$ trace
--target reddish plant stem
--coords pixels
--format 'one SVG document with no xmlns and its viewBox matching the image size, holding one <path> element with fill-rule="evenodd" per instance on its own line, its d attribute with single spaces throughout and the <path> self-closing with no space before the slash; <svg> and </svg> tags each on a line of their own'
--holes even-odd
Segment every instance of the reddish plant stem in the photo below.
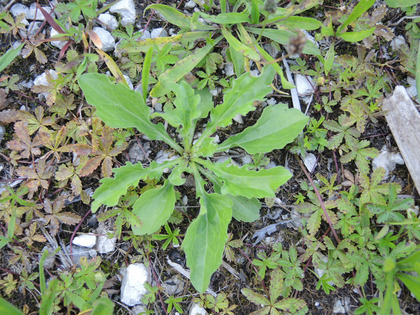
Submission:
<svg viewBox="0 0 420 315">
<path fill-rule="evenodd" d="M 72 242 L 78 230 L 83 222 L 86 218 L 91 212 L 91 210 L 89 210 L 80 221 L 78 224 L 75 228 L 71 236 L 70 241 L 70 256 L 72 260 Z"/>
<path fill-rule="evenodd" d="M 328 223 L 335 238 L 338 244 L 339 242 L 340 244 L 340 240 L 334 228 L 331 220 L 325 207 L 325 205 L 319 192 L 315 185 L 311 176 L 306 169 L 302 162 L 298 156 L 296 156 L 296 158 L 299 163 L 301 168 L 310 182 L 313 187 L 316 194 L 323 210 Z"/>
<path fill-rule="evenodd" d="M 158 293 L 159 299 L 162 305 L 162 307 L 166 315 L 169 315 L 164 305 L 165 305 L 160 291 L 161 285 L 154 268 L 150 258 L 150 254 L 151 253 L 147 252 L 147 256 L 152 273 L 157 286 L 159 288 Z"/>
</svg>

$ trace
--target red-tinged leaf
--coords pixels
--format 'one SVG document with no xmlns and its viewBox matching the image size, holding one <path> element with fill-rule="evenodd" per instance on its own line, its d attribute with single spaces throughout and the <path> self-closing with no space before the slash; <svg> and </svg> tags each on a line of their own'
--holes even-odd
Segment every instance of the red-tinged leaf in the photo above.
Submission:
<svg viewBox="0 0 420 315">
<path fill-rule="evenodd" d="M 78 154 L 79 155 L 83 156 L 87 155 L 91 153 L 92 149 L 88 144 L 79 143 L 77 144 L 71 144 L 61 147 L 60 151 L 65 152 L 74 152 Z"/>
<path fill-rule="evenodd" d="M 13 140 L 8 142 L 7 145 L 8 148 L 19 152 L 22 151 L 20 155 L 24 158 L 29 158 L 32 152 L 34 156 L 39 155 L 41 152 L 38 146 L 41 144 L 35 139 L 33 143 L 29 134 L 27 123 L 20 121 L 16 123 L 14 127 L 16 136 L 17 136 L 18 140 Z"/>
<path fill-rule="evenodd" d="M 63 164 L 64 165 L 61 165 L 55 174 L 55 178 L 60 181 L 66 180 L 67 179 L 71 177 L 74 173 L 74 167 L 72 166 L 67 166 Z"/>
<path fill-rule="evenodd" d="M 60 52 L 59 57 L 57 61 L 58 62 L 64 57 L 67 50 L 70 46 L 72 43 L 73 45 L 73 40 L 69 40 L 63 47 Z"/>
<path fill-rule="evenodd" d="M 112 156 L 116 156 L 121 153 L 126 149 L 127 145 L 125 144 L 124 144 L 120 146 L 117 146 L 109 152 L 109 155 Z"/>
<path fill-rule="evenodd" d="M 32 238 L 33 241 L 39 242 L 43 243 L 41 242 L 46 242 L 47 240 L 43 235 L 37 234 L 35 235 L 33 235 Z"/>
<path fill-rule="evenodd" d="M 93 30 L 87 31 L 90 38 L 96 47 L 102 50 L 103 47 L 102 42 L 97 34 Z"/>
<path fill-rule="evenodd" d="M 36 171 L 32 168 L 24 166 L 21 166 L 16 170 L 17 174 L 21 177 L 23 177 L 31 179 L 38 178 Z"/>
<path fill-rule="evenodd" d="M 103 172 L 101 174 L 103 178 L 106 177 L 110 177 L 112 174 L 112 164 L 113 166 L 112 158 L 108 156 L 103 160 L 101 171 Z"/>
<path fill-rule="evenodd" d="M 260 305 L 270 305 L 270 301 L 265 297 L 262 295 L 251 290 L 247 288 L 243 288 L 241 291 L 246 297 L 248 300 L 255 304 Z"/>
<path fill-rule="evenodd" d="M 66 32 L 57 24 L 52 16 L 37 3 L 38 4 L 36 4 L 38 8 L 44 16 L 45 18 L 52 28 L 54 28 L 57 32 L 61 34 L 65 34 Z"/>
<path fill-rule="evenodd" d="M 36 59 L 39 63 L 44 64 L 48 62 L 46 61 L 48 61 L 46 56 L 43 51 L 42 51 L 39 49 L 35 47 L 34 50 Z"/>
<path fill-rule="evenodd" d="M 61 222 L 65 224 L 72 225 L 74 225 L 80 222 L 81 218 L 81 217 L 73 213 L 69 212 L 61 212 L 57 214 L 56 215 L 55 217 Z"/>
<path fill-rule="evenodd" d="M 81 170 L 79 174 L 82 177 L 90 175 L 92 172 L 98 168 L 100 164 L 104 157 L 102 156 L 96 156 L 88 160 Z"/>
</svg>

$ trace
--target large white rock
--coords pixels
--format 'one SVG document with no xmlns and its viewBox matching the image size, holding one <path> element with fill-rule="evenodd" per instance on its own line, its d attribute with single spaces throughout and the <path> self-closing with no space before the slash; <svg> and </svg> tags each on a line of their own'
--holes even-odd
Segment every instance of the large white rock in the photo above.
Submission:
<svg viewBox="0 0 420 315">
<path fill-rule="evenodd" d="M 26 16 L 27 19 L 32 20 L 44 21 L 45 19 L 44 15 L 42 14 L 41 10 L 37 9 L 37 7 L 35 3 L 32 3 L 30 7 L 29 8 L 28 14 Z M 52 8 L 46 6 L 42 8 L 53 17 L 55 17 L 55 13 L 54 13 Z"/>
<path fill-rule="evenodd" d="M 112 13 L 116 13 L 120 14 L 122 18 L 121 23 L 123 26 L 127 26 L 129 24 L 134 24 L 136 16 L 136 14 L 135 5 L 133 0 L 121 0 L 110 8 L 110 12 Z"/>
<path fill-rule="evenodd" d="M 307 104 L 309 104 L 312 100 L 316 85 L 312 79 L 312 78 L 308 76 L 304 76 L 300 74 L 296 74 L 295 77 L 295 83 L 299 97 L 301 97 L 303 101 Z"/>
<path fill-rule="evenodd" d="M 102 49 L 104 52 L 108 52 L 114 50 L 115 46 L 115 40 L 110 33 L 106 30 L 102 28 L 98 27 L 94 27 L 93 30 L 98 36 L 102 43 Z"/>
<path fill-rule="evenodd" d="M 165 37 L 169 36 L 168 35 L 167 31 L 163 28 L 156 28 L 151 31 L 151 38 Z"/>
<path fill-rule="evenodd" d="M 396 152 L 389 152 L 386 147 L 385 145 L 381 150 L 381 151 L 380 155 L 374 158 L 372 162 L 372 166 L 374 170 L 375 169 L 379 167 L 381 167 L 385 169 L 385 174 L 383 180 L 384 180 L 388 179 L 389 175 L 389 173 L 393 171 L 398 163 L 398 165 L 403 165 L 404 161 L 400 153 Z"/>
<path fill-rule="evenodd" d="M 129 306 L 133 306 L 141 303 L 141 299 L 147 292 L 147 291 L 144 285 L 148 278 L 148 272 L 144 264 L 136 263 L 128 266 L 123 277 L 121 289 L 121 302 Z"/>
<path fill-rule="evenodd" d="M 58 41 L 51 41 L 51 45 L 56 47 L 60 49 L 61 50 L 64 46 L 66 43 L 66 41 L 62 41 L 56 40 Z M 53 28 L 51 28 L 50 35 L 52 37 L 60 34 Z"/>
<path fill-rule="evenodd" d="M 96 237 L 94 234 L 88 233 L 90 234 L 84 234 L 77 236 L 73 239 L 73 245 L 76 245 L 81 247 L 92 248 L 96 243 Z"/>
<path fill-rule="evenodd" d="M 114 16 L 108 13 L 103 13 L 98 16 L 98 20 L 109 27 L 113 30 L 117 29 L 118 27 L 118 22 Z"/>
<path fill-rule="evenodd" d="M 206 315 L 208 314 L 205 309 L 198 304 L 199 303 L 194 303 L 191 308 L 189 314 L 190 315 Z"/>
<path fill-rule="evenodd" d="M 19 3 L 15 3 L 10 9 L 10 13 L 15 17 L 16 17 L 21 14 L 24 14 L 26 18 L 29 13 L 29 8 L 26 6 Z"/>
<path fill-rule="evenodd" d="M 100 254 L 104 254 L 112 252 L 115 250 L 116 238 L 117 237 L 109 238 L 108 238 L 106 230 L 98 228 L 97 232 L 101 232 L 97 234 L 105 234 L 103 235 L 98 236 L 97 243 L 97 249 Z"/>
</svg>

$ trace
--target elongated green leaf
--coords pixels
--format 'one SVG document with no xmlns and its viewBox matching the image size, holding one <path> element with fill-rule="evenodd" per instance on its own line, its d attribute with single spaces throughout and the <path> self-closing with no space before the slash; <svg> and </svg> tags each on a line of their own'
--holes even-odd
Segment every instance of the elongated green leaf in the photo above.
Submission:
<svg viewBox="0 0 420 315">
<path fill-rule="evenodd" d="M 187 264 L 191 270 L 191 281 L 196 290 L 203 293 L 208 287 L 212 273 L 216 271 L 222 262 L 223 252 L 227 238 L 227 228 L 232 216 L 232 212 L 231 208 L 232 204 L 231 200 L 225 196 L 218 194 L 210 194 L 204 193 L 200 200 L 201 207 L 199 216 L 192 222 L 187 231 L 182 246 L 186 254 L 187 260 Z"/>
<path fill-rule="evenodd" d="M 313 18 L 297 16 L 292 16 L 288 17 L 284 16 L 285 19 L 278 23 L 284 26 L 293 29 L 315 30 L 323 26 L 322 22 L 317 20 Z"/>
<path fill-rule="evenodd" d="M 146 102 L 148 91 L 148 85 L 149 73 L 151 65 L 153 52 L 154 51 L 153 47 L 150 47 L 145 56 L 144 63 L 143 61 L 142 78 L 142 90 L 143 98 L 144 102 Z"/>
<path fill-rule="evenodd" d="M 259 61 L 260 57 L 253 47 L 248 46 L 244 44 L 231 34 L 231 31 L 228 31 L 223 25 L 222 27 L 222 33 L 228 42 L 230 46 L 231 47 L 241 53 L 246 57 L 250 58 L 250 59 Z"/>
<path fill-rule="evenodd" d="M 92 203 L 92 212 L 96 212 L 100 205 L 113 206 L 117 205 L 120 197 L 125 194 L 130 186 L 137 186 L 140 180 L 148 178 L 160 178 L 165 168 L 169 168 L 178 163 L 178 160 L 168 161 L 158 165 L 154 160 L 148 168 L 143 168 L 140 162 L 134 165 L 129 162 L 126 165 L 119 168 L 114 168 L 114 178 L 103 178 L 100 182 L 100 187 L 96 189 L 95 193 L 93 195 L 94 200 Z"/>
<path fill-rule="evenodd" d="M 259 9 L 259 0 L 252 0 L 251 15 L 251 23 L 253 24 L 257 24 L 259 21 L 260 14 Z"/>
<path fill-rule="evenodd" d="M 416 83 L 417 95 L 417 99 L 420 100 L 420 41 L 419 43 L 417 55 L 416 70 L 415 78 L 416 76 Z"/>
<path fill-rule="evenodd" d="M 0 72 L 4 70 L 7 66 L 11 64 L 16 57 L 18 55 L 25 44 L 26 43 L 23 43 L 18 46 L 18 47 L 14 49 L 10 49 L 0 57 Z"/>
<path fill-rule="evenodd" d="M 157 11 L 170 23 L 175 25 L 179 27 L 183 30 L 187 30 L 190 29 L 191 21 L 191 17 L 184 14 L 172 7 L 166 5 L 160 4 L 154 4 L 147 6 L 144 11 L 151 9 L 153 9 Z"/>
<path fill-rule="evenodd" d="M 237 77 L 241 76 L 244 73 L 245 69 L 245 59 L 243 55 L 243 54 L 229 46 L 227 51 L 231 60 L 233 63 L 236 76 Z"/>
<path fill-rule="evenodd" d="M 329 48 L 326 56 L 324 65 L 325 73 L 328 77 L 328 75 L 332 68 L 334 60 L 335 54 L 334 48 L 334 44 L 331 44 Z"/>
<path fill-rule="evenodd" d="M 233 147 L 237 146 L 241 147 L 251 154 L 260 153 L 266 153 L 276 149 L 280 149 L 295 139 L 304 128 L 308 121 L 308 117 L 296 109 L 288 109 L 286 105 L 283 104 L 279 105 L 266 107 L 256 124 L 247 128 L 242 132 L 234 136 L 229 138 L 219 146 L 217 151 L 221 152 Z"/>
<path fill-rule="evenodd" d="M 145 134 L 152 140 L 162 140 L 178 151 L 183 150 L 170 137 L 161 123 L 155 125 L 150 120 L 150 108 L 145 104 L 141 94 L 130 89 L 126 86 L 122 84 L 113 84 L 106 75 L 92 73 L 83 75 L 78 79 L 79 84 L 82 89 L 89 104 L 95 106 L 98 116 L 109 126 L 115 128 L 126 128 L 135 127 L 141 132 Z"/>
<path fill-rule="evenodd" d="M 250 199 L 242 196 L 235 196 L 228 194 L 225 195 L 232 201 L 232 214 L 235 219 L 239 221 L 248 222 L 253 222 L 260 218 L 260 214 L 261 204 L 258 199 L 254 198 Z M 211 172 L 204 172 L 207 178 L 209 178 L 213 184 L 214 191 L 217 193 L 221 193 L 222 182 Z"/>
<path fill-rule="evenodd" d="M 395 8 L 401 8 L 413 6 L 419 4 L 419 0 L 385 0 L 386 4 L 390 7 Z"/>
<path fill-rule="evenodd" d="M 49 315 L 53 314 L 53 310 L 54 302 L 60 292 L 57 289 L 59 284 L 59 280 L 57 279 L 52 279 L 48 284 L 48 288 L 46 292 L 44 292 L 43 291 L 41 304 L 39 312 L 40 315 Z"/>
<path fill-rule="evenodd" d="M 420 302 L 420 277 L 411 275 L 409 274 L 404 274 L 402 273 L 397 276 L 405 285 L 410 291 L 412 293 L 413 293 L 417 300 Z"/>
<path fill-rule="evenodd" d="M 219 24 L 230 24 L 247 23 L 251 22 L 249 18 L 248 14 L 244 13 L 233 12 L 229 13 L 222 13 L 218 15 L 211 15 L 201 12 L 199 12 L 200 16 L 205 19 L 211 22 Z"/>
<path fill-rule="evenodd" d="M 131 226 L 134 233 L 136 235 L 152 234 L 158 230 L 161 226 L 165 224 L 171 215 L 174 209 L 176 199 L 174 187 L 166 180 L 164 185 L 160 188 L 153 189 L 149 190 L 142 194 L 138 200 L 134 203 L 132 212 L 139 218 L 142 223 L 142 226 Z"/>
<path fill-rule="evenodd" d="M 375 27 L 373 27 L 367 30 L 356 32 L 347 32 L 338 34 L 338 36 L 348 42 L 357 42 L 362 40 L 372 35 L 375 30 Z"/>
<path fill-rule="evenodd" d="M 152 90 L 150 94 L 154 97 L 158 97 L 162 96 L 169 91 L 169 86 L 174 83 L 177 82 L 193 69 L 207 54 L 211 52 L 213 48 L 222 38 L 221 35 L 220 37 L 205 46 L 206 47 L 196 49 L 193 53 L 184 58 L 178 62 L 172 67 L 163 73 L 159 77 L 159 81 Z"/>
<path fill-rule="evenodd" d="M 246 30 L 250 32 L 259 36 L 261 33 L 261 35 L 285 46 L 289 44 L 291 38 L 296 37 L 297 33 L 289 30 L 279 29 L 267 29 L 269 28 L 264 29 L 247 27 L 246 26 Z M 309 40 L 307 40 L 303 49 L 303 54 L 309 54 L 317 56 L 321 56 L 321 53 L 317 46 Z"/>
<path fill-rule="evenodd" d="M 375 2 L 375 0 L 360 0 L 358 4 L 355 6 L 350 15 L 339 28 L 338 27 L 337 33 L 341 33 L 342 29 L 343 30 L 349 25 L 355 21 L 372 6 Z"/>
<path fill-rule="evenodd" d="M 231 165 L 229 160 L 223 163 L 212 163 L 208 161 L 200 160 L 195 161 L 204 166 L 214 173 L 222 181 L 223 185 L 221 191 L 223 195 L 228 194 L 236 196 L 243 196 L 249 198 L 254 198 L 275 197 L 275 190 L 291 178 L 290 172 L 286 169 L 280 166 L 268 169 L 264 169 L 257 171 L 253 170 L 249 170 L 247 166 L 239 167 L 235 165 Z"/>
<path fill-rule="evenodd" d="M 0 298 L 0 314 L 17 315 L 23 315 L 24 313 L 1 297 Z"/>
<path fill-rule="evenodd" d="M 181 125 L 183 126 L 178 131 L 184 139 L 188 141 L 188 145 L 191 143 L 195 128 L 195 124 L 197 120 L 201 115 L 199 108 L 200 100 L 200 96 L 195 94 L 191 86 L 186 81 L 182 81 L 178 84 L 174 84 L 170 85 L 170 89 L 175 93 L 176 97 L 174 102 L 175 108 L 171 108 L 165 107 L 165 112 L 158 115 L 164 118 L 168 123 L 177 128 Z"/>
<path fill-rule="evenodd" d="M 275 72 L 272 67 L 265 67 L 262 73 L 259 77 L 251 77 L 247 72 L 235 80 L 232 87 L 224 96 L 224 102 L 211 110 L 211 120 L 196 145 L 200 145 L 203 140 L 215 132 L 217 128 L 227 126 L 231 123 L 233 118 L 238 114 L 245 115 L 250 111 L 254 109 L 253 102 L 257 100 L 263 100 L 263 97 L 268 94 L 271 90 L 269 86 L 272 82 Z"/>
</svg>

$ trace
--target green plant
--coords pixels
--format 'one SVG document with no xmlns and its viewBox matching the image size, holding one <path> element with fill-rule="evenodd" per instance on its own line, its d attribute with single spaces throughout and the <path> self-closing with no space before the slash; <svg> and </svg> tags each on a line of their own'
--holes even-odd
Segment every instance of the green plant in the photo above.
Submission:
<svg viewBox="0 0 420 315">
<path fill-rule="evenodd" d="M 197 218 L 191 223 L 186 233 L 182 246 L 186 253 L 188 265 L 191 269 L 191 282 L 199 292 L 205 291 L 209 284 L 211 274 L 220 266 L 227 235 L 227 227 L 232 217 L 244 221 L 253 221 L 259 217 L 259 203 L 256 198 L 274 197 L 276 189 L 292 176 L 284 167 L 275 167 L 270 169 L 252 170 L 246 165 L 242 167 L 232 165 L 230 160 L 223 163 L 215 163 L 210 159 L 215 153 L 225 151 L 233 147 L 240 147 L 252 154 L 269 152 L 283 147 L 299 134 L 307 122 L 307 117 L 295 109 L 288 109 L 283 105 L 266 107 L 257 123 L 220 144 L 214 143 L 215 138 L 211 137 L 217 130 L 231 124 L 233 117 L 239 113 L 243 115 L 254 109 L 252 105 L 255 100 L 261 100 L 270 90 L 269 86 L 275 74 L 271 67 L 266 67 L 258 79 L 245 74 L 234 81 L 232 88 L 225 94 L 223 103 L 215 107 L 207 94 L 196 95 L 193 89 L 184 81 L 178 84 L 171 84 L 170 88 L 176 95 L 175 101 L 167 106 L 164 113 L 151 115 L 141 95 L 120 84 L 114 85 L 107 76 L 95 74 L 86 74 L 81 76 L 79 83 L 89 103 L 95 106 L 99 117 L 110 126 L 121 128 L 134 127 L 153 140 L 161 140 L 167 143 L 177 155 L 172 160 L 159 164 L 153 161 L 147 169 L 140 164 L 133 165 L 129 163 L 122 167 L 114 169 L 114 178 L 104 178 L 93 196 L 92 210 L 96 211 L 100 205 L 115 206 L 130 186 L 137 186 L 140 180 L 148 179 L 161 179 L 165 168 L 173 171 L 160 187 L 146 191 L 133 205 L 133 212 L 140 220 L 142 224 L 132 225 L 132 229 L 135 234 L 153 234 L 168 220 L 174 210 L 176 200 L 174 186 L 182 185 L 185 181 L 183 172 L 193 174 L 196 186 L 196 195 L 200 200 L 201 208 Z M 154 116 L 160 116 L 176 129 L 182 139 L 181 145 L 170 137 L 161 123 L 155 125 L 150 119 Z M 210 120 L 197 141 L 193 142 L 197 121 L 207 117 L 210 112 Z M 206 177 L 213 186 L 215 193 L 207 193 L 206 188 L 207 183 L 202 176 Z"/>
</svg>

